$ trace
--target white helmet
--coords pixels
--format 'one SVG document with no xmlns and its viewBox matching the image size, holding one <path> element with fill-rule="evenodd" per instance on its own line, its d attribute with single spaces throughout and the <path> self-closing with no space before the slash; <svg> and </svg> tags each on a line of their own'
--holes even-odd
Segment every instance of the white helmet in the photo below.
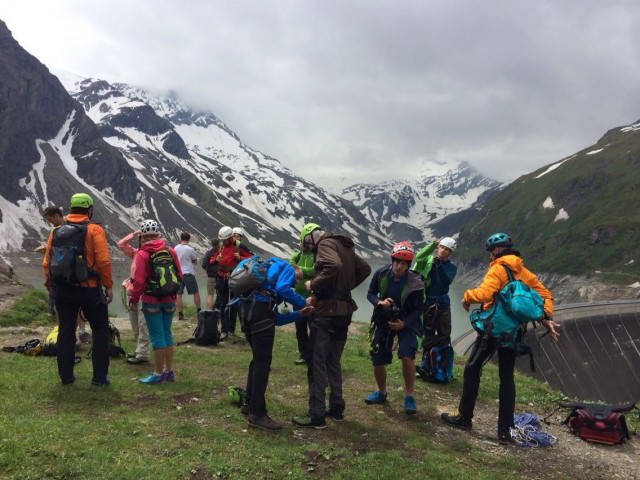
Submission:
<svg viewBox="0 0 640 480">
<path fill-rule="evenodd" d="M 232 230 L 233 234 L 236 235 L 245 236 L 245 234 L 242 228 L 240 227 L 234 227 Z"/>
<path fill-rule="evenodd" d="M 443 246 L 451 250 L 451 251 L 455 251 L 456 247 L 456 242 L 453 238 L 449 237 L 444 237 L 440 240 L 439 245 Z"/>
<path fill-rule="evenodd" d="M 224 227 L 221 227 L 218 233 L 218 236 L 219 240 L 223 241 L 228 239 L 233 235 L 233 231 L 231 227 L 227 226 L 222 226 Z"/>
<path fill-rule="evenodd" d="M 140 227 L 140 231 L 144 234 L 160 234 L 159 225 L 155 220 L 148 219 L 141 222 Z"/>
</svg>

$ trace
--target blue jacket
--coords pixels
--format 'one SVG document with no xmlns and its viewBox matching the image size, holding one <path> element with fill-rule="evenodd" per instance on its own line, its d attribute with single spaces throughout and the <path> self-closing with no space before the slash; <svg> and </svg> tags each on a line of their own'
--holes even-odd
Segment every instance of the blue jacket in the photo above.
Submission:
<svg viewBox="0 0 640 480">
<path fill-rule="evenodd" d="M 293 306 L 297 311 L 305 306 L 305 298 L 296 292 L 293 288 L 296 282 L 295 272 L 292 266 L 286 261 L 275 257 L 272 257 L 265 260 L 271 264 L 266 272 L 266 278 L 261 287 L 263 291 L 269 292 L 269 296 L 257 292 L 255 296 L 256 301 L 270 303 L 274 303 L 274 308 L 281 303 L 285 301 Z M 299 312 L 293 312 L 286 314 L 279 314 L 276 309 L 275 316 L 277 325 L 282 325 L 296 320 L 299 316 Z"/>
<path fill-rule="evenodd" d="M 450 308 L 449 288 L 457 272 L 457 266 L 450 261 L 440 262 L 434 259 L 429 274 L 430 280 L 426 289 L 426 299 L 425 306 L 436 304 L 440 307 Z"/>
</svg>

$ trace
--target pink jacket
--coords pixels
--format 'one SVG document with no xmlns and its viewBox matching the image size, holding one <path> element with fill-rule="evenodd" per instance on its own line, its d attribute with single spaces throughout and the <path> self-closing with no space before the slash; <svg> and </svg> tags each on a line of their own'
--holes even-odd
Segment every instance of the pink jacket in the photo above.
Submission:
<svg viewBox="0 0 640 480">
<path fill-rule="evenodd" d="M 182 273 L 179 261 L 173 247 L 167 247 L 166 243 L 164 239 L 154 239 L 142 245 L 136 254 L 134 258 L 132 267 L 133 277 L 130 293 L 130 303 L 137 303 L 141 298 L 144 303 L 150 303 L 154 304 L 161 303 L 171 303 L 176 301 L 176 295 L 158 298 L 144 293 L 147 285 L 147 282 L 151 275 L 150 260 L 150 254 L 159 250 L 167 248 L 172 256 L 180 280 L 182 280 Z"/>
<path fill-rule="evenodd" d="M 121 239 L 117 242 L 117 246 L 124 254 L 133 259 L 138 251 L 139 249 L 134 247 L 129 243 L 135 236 L 135 232 L 132 232 Z M 136 263 L 132 260 L 130 268 L 130 276 L 123 281 L 123 285 L 126 289 L 129 294 L 131 293 L 132 285 L 132 280 L 134 276 L 135 272 L 134 268 Z"/>
</svg>

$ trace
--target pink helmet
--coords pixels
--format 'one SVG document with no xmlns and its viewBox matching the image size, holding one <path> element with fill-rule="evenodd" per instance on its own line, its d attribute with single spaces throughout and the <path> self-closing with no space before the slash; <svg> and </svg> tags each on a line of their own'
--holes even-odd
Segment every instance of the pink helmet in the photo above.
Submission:
<svg viewBox="0 0 640 480">
<path fill-rule="evenodd" d="M 413 245 L 409 242 L 403 241 L 395 244 L 393 247 L 391 254 L 391 258 L 394 259 L 401 260 L 409 262 L 413 261 L 415 252 Z"/>
</svg>

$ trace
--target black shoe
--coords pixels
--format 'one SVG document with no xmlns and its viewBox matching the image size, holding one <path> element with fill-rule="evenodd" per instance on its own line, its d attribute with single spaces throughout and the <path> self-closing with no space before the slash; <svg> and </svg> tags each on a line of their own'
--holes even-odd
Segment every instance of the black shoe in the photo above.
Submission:
<svg viewBox="0 0 640 480">
<path fill-rule="evenodd" d="M 503 432 L 498 434 L 498 440 L 501 445 L 514 445 L 516 444 L 515 440 L 512 437 L 510 432 Z"/>
<path fill-rule="evenodd" d="M 327 409 L 326 413 L 326 417 L 330 418 L 335 421 L 339 422 L 344 420 L 344 413 L 338 410 Z"/>
<path fill-rule="evenodd" d="M 240 413 L 245 416 L 249 416 L 250 412 L 249 407 L 247 404 L 243 404 L 240 408 Z"/>
<path fill-rule="evenodd" d="M 250 427 L 259 428 L 266 430 L 273 431 L 277 431 L 282 429 L 282 425 L 272 419 L 267 415 L 260 416 L 248 415 L 248 424 Z"/>
<path fill-rule="evenodd" d="M 106 377 L 92 379 L 91 384 L 98 387 L 103 386 L 109 386 L 110 384 L 108 377 L 104 376 Z"/>
<path fill-rule="evenodd" d="M 178 315 L 178 320 L 181 321 L 185 319 L 183 312 L 179 312 Z"/>
<path fill-rule="evenodd" d="M 61 383 L 64 385 L 70 385 L 74 383 L 76 378 L 74 374 L 72 374 L 71 378 L 63 380 L 61 380 Z"/>
<path fill-rule="evenodd" d="M 465 419 L 459 415 L 452 415 L 445 413 L 441 414 L 441 419 L 447 424 L 453 427 L 458 428 L 464 430 L 472 430 L 472 421 Z"/>
<path fill-rule="evenodd" d="M 327 426 L 326 422 L 324 418 L 320 419 L 316 419 L 308 417 L 293 417 L 292 420 L 293 424 L 301 427 L 319 429 L 325 429 Z"/>
</svg>

